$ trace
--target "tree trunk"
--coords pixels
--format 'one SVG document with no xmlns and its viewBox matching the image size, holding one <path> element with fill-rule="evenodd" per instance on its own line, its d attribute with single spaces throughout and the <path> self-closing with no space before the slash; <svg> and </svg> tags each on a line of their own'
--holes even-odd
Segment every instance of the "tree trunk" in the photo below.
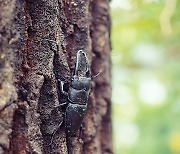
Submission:
<svg viewBox="0 0 180 154">
<path fill-rule="evenodd" d="M 0 100 L 0 153 L 13 153 L 17 154 L 30 153 L 42 153 L 81 154 L 99 154 L 112 153 L 111 118 L 111 101 L 110 72 L 110 43 L 109 34 L 110 28 L 109 7 L 108 0 L 18 0 L 1 0 L 0 3 Z M 65 109 L 60 104 L 64 102 L 65 98 L 60 92 L 58 88 L 58 79 L 70 83 L 74 70 L 76 59 L 76 52 L 81 49 L 86 52 L 91 66 L 92 77 L 101 71 L 100 75 L 92 79 L 92 85 L 88 103 L 88 108 L 82 126 L 82 130 L 79 131 L 77 136 L 66 137 L 65 128 L 63 121 Z"/>
</svg>

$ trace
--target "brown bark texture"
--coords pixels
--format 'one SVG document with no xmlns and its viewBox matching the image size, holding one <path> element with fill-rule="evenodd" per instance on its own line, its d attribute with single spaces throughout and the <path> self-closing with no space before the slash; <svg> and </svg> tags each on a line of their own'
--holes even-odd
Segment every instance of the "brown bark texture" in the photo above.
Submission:
<svg viewBox="0 0 180 154">
<path fill-rule="evenodd" d="M 109 0 L 0 0 L 0 153 L 11 154 L 23 154 L 28 153 L 47 154 L 51 153 L 70 154 L 112 154 L 112 137 L 111 133 L 112 129 L 111 120 L 111 98 L 110 75 L 110 68 L 111 64 L 110 57 L 110 37 Z M 82 124 L 82 129 L 74 136 L 67 137 L 63 121 L 65 109 L 60 105 L 65 99 L 58 88 L 58 79 L 70 83 L 74 70 L 76 59 L 76 52 L 81 49 L 87 54 L 91 67 L 92 76 L 101 71 L 100 75 L 92 79 L 92 84 L 89 98 L 87 111 Z"/>
</svg>

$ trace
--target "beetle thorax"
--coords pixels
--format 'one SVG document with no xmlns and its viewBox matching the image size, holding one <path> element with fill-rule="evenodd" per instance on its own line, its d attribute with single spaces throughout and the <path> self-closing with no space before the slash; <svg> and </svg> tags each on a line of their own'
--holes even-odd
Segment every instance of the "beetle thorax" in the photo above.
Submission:
<svg viewBox="0 0 180 154">
<path fill-rule="evenodd" d="M 74 76 L 73 75 L 72 80 L 70 86 L 71 87 L 78 90 L 82 90 L 89 91 L 91 84 L 91 78 L 84 77 Z"/>
</svg>

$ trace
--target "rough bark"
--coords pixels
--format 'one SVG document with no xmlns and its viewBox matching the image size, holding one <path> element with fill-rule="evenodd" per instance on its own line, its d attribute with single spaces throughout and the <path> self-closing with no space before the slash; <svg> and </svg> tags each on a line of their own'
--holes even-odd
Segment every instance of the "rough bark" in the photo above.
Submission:
<svg viewBox="0 0 180 154">
<path fill-rule="evenodd" d="M 108 0 L 19 0 L 0 0 L 0 101 L 0 153 L 39 153 L 58 153 L 65 154 L 69 152 L 74 154 L 85 153 L 91 154 L 112 153 L 111 120 L 111 105 L 110 68 L 111 64 L 110 59 L 110 47 L 109 30 L 110 24 Z M 64 118 L 64 109 L 58 106 L 64 101 L 64 97 L 59 93 L 57 80 L 60 79 L 64 81 L 69 82 L 74 69 L 77 51 L 81 49 L 87 53 L 91 66 L 92 76 L 102 71 L 100 75 L 92 80 L 92 86 L 86 115 L 84 119 L 82 130 L 74 137 L 66 137 L 65 128 L 63 124 L 59 127 Z"/>
</svg>

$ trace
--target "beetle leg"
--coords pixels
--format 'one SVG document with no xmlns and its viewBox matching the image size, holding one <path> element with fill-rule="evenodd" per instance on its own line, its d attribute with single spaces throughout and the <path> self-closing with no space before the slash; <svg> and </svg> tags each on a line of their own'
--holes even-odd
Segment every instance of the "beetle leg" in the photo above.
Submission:
<svg viewBox="0 0 180 154">
<path fill-rule="evenodd" d="M 58 78 L 58 82 L 61 84 L 59 84 L 59 88 L 61 93 L 67 96 L 69 94 L 65 91 L 64 90 L 64 82 L 59 79 Z"/>
<path fill-rule="evenodd" d="M 60 104 L 56 106 L 54 107 L 57 108 L 64 106 L 68 104 L 68 102 L 65 102 Z"/>
<path fill-rule="evenodd" d="M 82 135 L 83 127 L 82 123 L 79 130 L 79 134 L 78 138 L 80 139 Z"/>
<path fill-rule="evenodd" d="M 63 123 L 65 121 L 61 121 L 58 126 L 56 130 L 53 132 L 52 137 L 50 143 L 46 146 L 50 146 L 52 144 L 54 135 L 55 135 L 58 130 Z"/>
<path fill-rule="evenodd" d="M 58 104 L 58 107 L 61 106 L 67 105 L 69 103 L 67 102 L 63 103 L 62 102 L 59 106 Z"/>
</svg>

